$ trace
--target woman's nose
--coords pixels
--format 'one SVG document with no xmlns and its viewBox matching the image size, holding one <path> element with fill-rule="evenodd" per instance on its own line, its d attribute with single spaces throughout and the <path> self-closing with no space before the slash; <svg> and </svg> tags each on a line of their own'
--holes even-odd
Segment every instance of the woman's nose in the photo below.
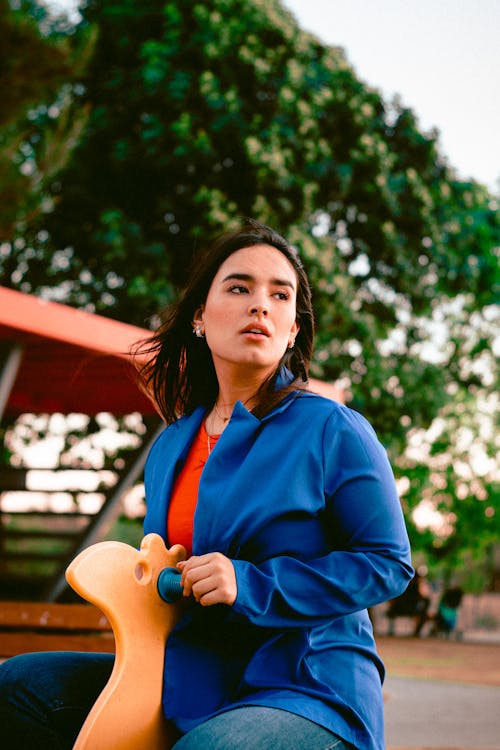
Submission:
<svg viewBox="0 0 500 750">
<path fill-rule="evenodd" d="M 267 307 L 261 304 L 255 304 L 255 303 L 251 305 L 250 310 L 250 314 L 253 315 L 258 315 L 267 316 L 268 312 Z"/>
</svg>

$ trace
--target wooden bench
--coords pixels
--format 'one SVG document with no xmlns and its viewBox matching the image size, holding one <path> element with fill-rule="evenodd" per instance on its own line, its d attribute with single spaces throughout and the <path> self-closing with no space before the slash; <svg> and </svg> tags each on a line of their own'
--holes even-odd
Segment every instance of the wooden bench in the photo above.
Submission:
<svg viewBox="0 0 500 750">
<path fill-rule="evenodd" d="M 0 606 L 0 658 L 5 658 L 21 653 L 37 651 L 58 651 L 115 652 L 114 636 L 109 621 L 97 607 L 89 604 L 69 604 L 33 602 L 1 601 Z"/>
</svg>

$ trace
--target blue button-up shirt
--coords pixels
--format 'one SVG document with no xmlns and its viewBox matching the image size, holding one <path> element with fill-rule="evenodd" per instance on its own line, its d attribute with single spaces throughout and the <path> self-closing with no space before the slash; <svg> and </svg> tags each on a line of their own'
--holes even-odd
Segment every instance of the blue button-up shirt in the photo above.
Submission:
<svg viewBox="0 0 500 750">
<path fill-rule="evenodd" d="M 385 452 L 368 422 L 357 412 L 313 393 L 301 392 L 288 395 L 273 411 L 260 420 L 238 402 L 202 473 L 194 520 L 193 555 L 218 551 L 230 557 L 235 567 L 238 591 L 234 606 L 190 607 L 167 641 L 163 705 L 165 713 L 183 732 L 221 711 L 244 705 L 261 705 L 289 710 L 321 724 L 361 750 L 384 750 L 382 681 L 385 670 L 377 654 L 367 608 L 403 593 L 412 575 L 409 544 L 392 472 Z M 169 499 L 173 485 L 206 412 L 201 407 L 169 427 L 158 438 L 149 455 L 145 473 L 147 509 L 144 532 L 165 535 Z"/>
</svg>

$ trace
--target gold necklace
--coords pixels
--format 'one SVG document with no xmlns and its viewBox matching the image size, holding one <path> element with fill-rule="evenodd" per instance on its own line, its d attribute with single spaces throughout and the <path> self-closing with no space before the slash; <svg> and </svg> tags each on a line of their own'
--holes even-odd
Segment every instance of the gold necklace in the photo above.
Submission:
<svg viewBox="0 0 500 750">
<path fill-rule="evenodd" d="M 205 425 L 205 427 L 207 435 L 207 439 L 208 457 L 211 453 L 212 449 L 211 439 L 212 435 L 218 437 L 217 433 L 213 432 L 212 434 L 210 430 L 209 431 L 208 423 L 208 419 Z M 214 426 L 213 423 L 213 419 L 212 422 L 212 431 Z M 216 412 L 215 406 L 214 404 L 214 409 Z M 219 413 L 219 417 L 221 418 L 220 415 Z"/>
<path fill-rule="evenodd" d="M 213 408 L 214 416 L 218 417 L 222 421 L 225 427 L 231 416 L 232 412 L 228 417 L 224 417 L 219 410 L 216 401 Z M 212 450 L 211 439 L 211 434 L 208 427 L 208 419 L 206 425 L 207 441 L 208 455 L 210 455 Z M 244 407 L 252 400 L 253 396 L 251 396 L 243 402 Z M 214 419 L 212 419 L 212 430 L 214 426 Z M 218 438 L 220 435 L 214 432 L 213 435 L 217 435 Z M 234 403 L 233 406 L 234 409 Z"/>
<path fill-rule="evenodd" d="M 229 420 L 230 416 L 226 417 L 223 416 L 220 412 L 217 406 L 217 403 L 215 403 L 214 406 L 214 410 L 217 416 L 225 423 L 227 423 Z"/>
<path fill-rule="evenodd" d="M 214 410 L 216 414 L 224 423 L 228 422 L 232 414 L 234 407 L 234 402 L 231 407 L 231 412 L 228 417 L 224 417 L 219 410 L 218 406 L 217 405 L 217 400 L 214 404 Z M 245 408 L 254 397 L 254 395 L 252 395 L 244 401 L 242 403 L 244 407 L 245 405 Z"/>
</svg>

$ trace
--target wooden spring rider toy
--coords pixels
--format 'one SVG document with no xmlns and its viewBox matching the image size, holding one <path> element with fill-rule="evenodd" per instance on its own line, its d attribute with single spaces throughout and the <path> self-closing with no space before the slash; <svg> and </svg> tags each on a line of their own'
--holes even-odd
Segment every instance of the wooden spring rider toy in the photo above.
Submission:
<svg viewBox="0 0 500 750">
<path fill-rule="evenodd" d="M 67 581 L 78 594 L 101 609 L 108 619 L 114 634 L 116 650 L 114 667 L 107 683 L 90 712 L 72 750 L 167 750 L 171 745 L 161 703 L 165 644 L 171 631 L 180 618 L 182 611 L 181 602 L 174 603 L 183 594 L 175 564 L 186 557 L 184 548 L 178 544 L 167 550 L 161 537 L 156 534 L 149 534 L 143 539 L 139 550 L 125 543 L 109 541 L 95 544 L 80 553 L 67 568 L 66 575 Z"/>
</svg>

